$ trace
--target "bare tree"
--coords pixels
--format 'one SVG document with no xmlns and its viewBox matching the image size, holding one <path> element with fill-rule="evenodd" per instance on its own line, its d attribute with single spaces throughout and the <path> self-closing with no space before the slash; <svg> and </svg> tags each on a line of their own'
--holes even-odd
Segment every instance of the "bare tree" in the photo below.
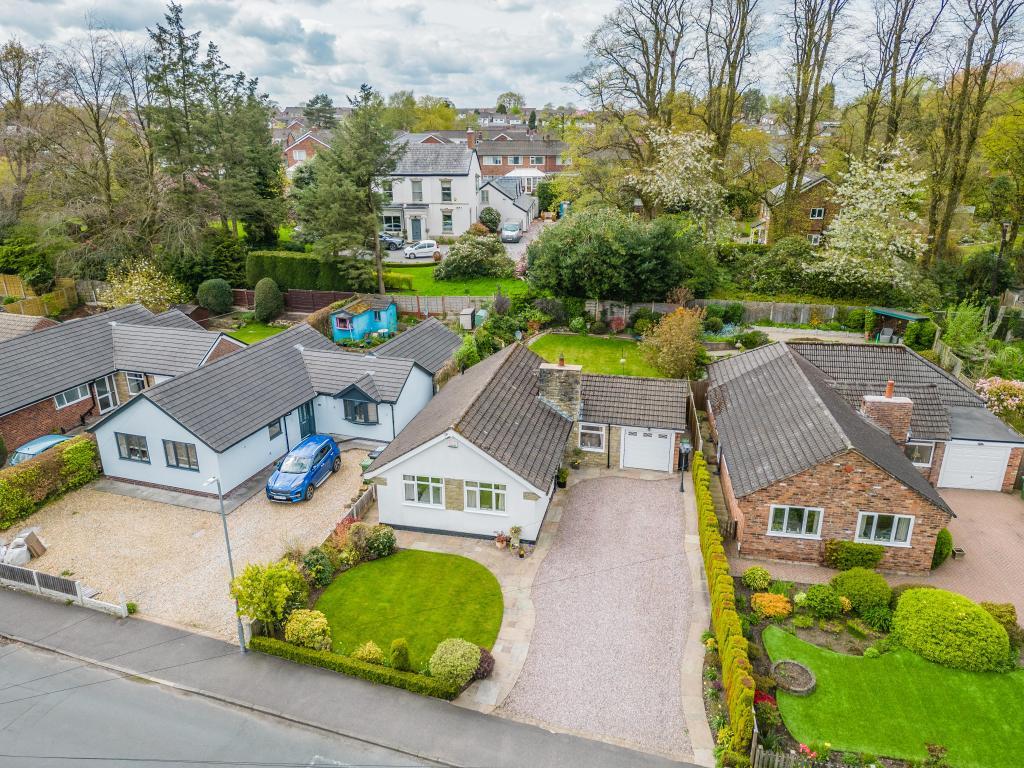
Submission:
<svg viewBox="0 0 1024 768">
<path fill-rule="evenodd" d="M 929 249 L 925 257 L 926 262 L 932 263 L 948 256 L 950 231 L 954 214 L 958 206 L 990 98 L 998 84 L 1007 76 L 1006 61 L 1018 44 L 1017 14 L 1024 5 L 1024 0 L 962 0 L 953 10 L 954 22 L 946 49 L 944 80 L 936 93 L 938 125 L 929 146 L 932 163 L 928 220 Z"/>
<path fill-rule="evenodd" d="M 709 0 L 699 12 L 697 23 L 703 38 L 701 49 L 705 93 L 703 108 L 700 115 L 708 131 L 714 138 L 714 153 L 720 159 L 724 159 L 730 145 L 733 126 L 739 111 L 745 77 L 745 68 L 753 52 L 752 34 L 756 26 L 758 0 Z"/>
<path fill-rule="evenodd" d="M 789 108 L 784 115 L 789 140 L 786 155 L 786 177 L 783 198 L 774 215 L 783 231 L 791 229 L 795 202 L 807 170 L 818 122 L 826 105 L 827 92 L 832 80 L 834 60 L 833 48 L 848 0 L 790 0 L 785 21 L 789 47 L 788 84 Z"/>
</svg>

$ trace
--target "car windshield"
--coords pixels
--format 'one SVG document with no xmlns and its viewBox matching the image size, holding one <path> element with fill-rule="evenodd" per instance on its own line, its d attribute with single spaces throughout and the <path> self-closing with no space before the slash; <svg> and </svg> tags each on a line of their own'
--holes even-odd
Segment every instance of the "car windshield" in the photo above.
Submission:
<svg viewBox="0 0 1024 768">
<path fill-rule="evenodd" d="M 520 230 L 519 224 L 507 224 L 503 226 L 503 230 L 512 232 Z"/>
<path fill-rule="evenodd" d="M 7 466 L 13 466 L 29 459 L 32 458 L 32 454 L 17 452 L 13 452 L 7 462 Z"/>
<path fill-rule="evenodd" d="M 310 467 L 310 458 L 294 456 L 287 456 L 283 461 L 280 470 L 282 473 L 293 474 L 301 474 L 307 472 Z"/>
</svg>

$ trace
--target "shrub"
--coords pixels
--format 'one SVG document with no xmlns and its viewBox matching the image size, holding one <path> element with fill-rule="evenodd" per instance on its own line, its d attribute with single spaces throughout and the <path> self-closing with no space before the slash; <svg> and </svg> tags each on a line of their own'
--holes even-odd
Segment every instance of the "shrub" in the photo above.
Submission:
<svg viewBox="0 0 1024 768">
<path fill-rule="evenodd" d="M 878 565 L 884 555 L 884 547 L 880 545 L 874 545 L 835 539 L 828 539 L 825 544 L 825 561 L 827 565 L 838 570 L 848 570 L 856 567 L 872 569 Z"/>
<path fill-rule="evenodd" d="M 495 661 L 493 655 L 486 648 L 480 647 L 480 661 L 473 675 L 473 680 L 482 680 L 488 678 L 494 669 Z"/>
<path fill-rule="evenodd" d="M 100 470 L 99 458 L 95 439 L 90 435 L 81 435 L 61 443 L 33 458 L 13 466 L 0 469 L 0 530 L 4 530 L 34 513 L 37 509 L 69 492 L 85 485 L 98 477 Z"/>
<path fill-rule="evenodd" d="M 378 558 L 385 557 L 393 553 L 396 545 L 396 539 L 394 531 L 390 526 L 383 524 L 376 524 L 371 530 L 366 540 L 366 546 L 367 554 L 372 558 Z"/>
<path fill-rule="evenodd" d="M 744 306 L 741 302 L 732 302 L 724 306 L 722 318 L 725 323 L 733 325 L 738 325 L 743 322 Z"/>
<path fill-rule="evenodd" d="M 254 286 L 262 279 L 268 277 L 272 279 L 283 289 L 301 289 L 335 291 L 372 291 L 376 289 L 376 277 L 371 261 L 349 257 L 333 258 L 323 258 L 317 253 L 279 251 L 252 251 L 246 256 L 245 279 L 247 285 Z"/>
<path fill-rule="evenodd" d="M 849 598 L 842 595 L 840 595 L 840 602 L 841 608 L 843 613 L 848 613 L 853 609 L 853 605 Z"/>
<path fill-rule="evenodd" d="M 455 351 L 455 364 L 462 370 L 468 369 L 480 361 L 480 355 L 474 337 L 469 334 L 463 337 L 460 347 Z"/>
<path fill-rule="evenodd" d="M 624 330 L 626 321 L 623 317 L 617 316 L 610 319 L 608 323 L 608 327 L 611 332 L 616 334 L 620 333 Z"/>
<path fill-rule="evenodd" d="M 572 317 L 569 323 L 569 329 L 575 333 L 586 335 L 588 331 L 587 320 L 582 316 Z"/>
<path fill-rule="evenodd" d="M 840 573 L 831 580 L 831 584 L 839 595 L 847 597 L 855 610 L 862 614 L 866 609 L 877 606 L 888 606 L 893 592 L 883 576 L 873 571 L 859 567 L 855 567 Z"/>
<path fill-rule="evenodd" d="M 471 680 L 480 662 L 480 647 L 463 639 L 451 638 L 439 643 L 429 661 L 428 667 L 431 677 L 443 683 L 454 687 L 461 688 Z"/>
<path fill-rule="evenodd" d="M 757 566 L 752 566 L 745 571 L 740 579 L 743 585 L 754 591 L 767 591 L 772 582 L 770 573 L 767 569 Z"/>
<path fill-rule="evenodd" d="M 390 664 L 391 668 L 401 671 L 409 671 L 411 668 L 408 645 L 407 641 L 403 638 L 397 638 L 392 641 L 390 648 Z"/>
<path fill-rule="evenodd" d="M 358 550 L 352 546 L 347 546 L 338 551 L 338 568 L 351 568 L 358 564 L 362 559 Z"/>
<path fill-rule="evenodd" d="M 816 584 L 809 587 L 806 593 L 806 598 L 803 603 L 803 607 L 810 612 L 810 614 L 819 619 L 832 619 L 842 614 L 842 608 L 838 593 L 831 585 L 821 584 Z"/>
<path fill-rule="evenodd" d="M 285 625 L 285 640 L 301 647 L 316 650 L 331 650 L 331 628 L 325 615 L 321 612 L 316 610 L 297 609 L 291 612 Z"/>
<path fill-rule="evenodd" d="M 501 223 L 501 214 L 495 208 L 487 206 L 480 211 L 479 218 L 480 223 L 484 225 L 489 232 L 496 233 Z"/>
<path fill-rule="evenodd" d="M 881 653 L 877 647 L 871 646 L 864 650 L 863 655 L 864 658 L 876 658 L 880 657 Z"/>
<path fill-rule="evenodd" d="M 753 349 L 768 344 L 770 340 L 768 336 L 764 331 L 756 330 L 746 332 L 736 335 L 736 341 L 742 345 L 746 349 Z"/>
<path fill-rule="evenodd" d="M 862 620 L 870 627 L 874 630 L 882 632 L 888 632 L 891 630 L 892 618 L 892 611 L 888 605 L 874 605 L 862 611 L 861 616 Z"/>
<path fill-rule="evenodd" d="M 385 271 L 383 275 L 386 289 L 390 291 L 411 291 L 413 288 L 413 277 L 408 274 L 390 271 Z"/>
<path fill-rule="evenodd" d="M 806 615 L 798 615 L 793 618 L 793 626 L 795 627 L 804 629 L 814 627 L 815 621 L 813 617 Z"/>
<path fill-rule="evenodd" d="M 710 334 L 715 334 L 721 331 L 724 326 L 724 321 L 719 317 L 709 316 L 704 318 L 703 325 L 704 331 Z"/>
<path fill-rule="evenodd" d="M 233 296 L 231 286 L 225 279 L 215 278 L 204 281 L 200 284 L 197 293 L 197 303 L 217 315 L 225 314 L 230 311 L 233 305 Z"/>
<path fill-rule="evenodd" d="M 398 670 L 383 666 L 361 662 L 350 657 L 325 651 L 315 651 L 299 647 L 280 640 L 258 636 L 251 639 L 249 645 L 251 650 L 277 656 L 295 662 L 323 668 L 374 682 L 405 689 L 415 693 L 451 700 L 458 695 L 459 689 L 446 685 L 440 681 L 416 673 Z"/>
<path fill-rule="evenodd" d="M 257 322 L 267 323 L 277 318 L 283 310 L 283 297 L 276 283 L 270 278 L 263 278 L 257 283 L 254 293 L 254 315 Z"/>
<path fill-rule="evenodd" d="M 789 616 L 792 612 L 792 605 L 787 596 L 776 594 L 763 592 L 754 594 L 751 598 L 751 607 L 755 613 L 762 617 L 772 619 L 781 619 Z"/>
<path fill-rule="evenodd" d="M 466 233 L 458 239 L 440 265 L 435 268 L 433 275 L 436 280 L 444 281 L 465 280 L 483 277 L 510 278 L 514 276 L 515 265 L 508 255 L 504 246 L 495 236 L 481 237 Z"/>
<path fill-rule="evenodd" d="M 902 645 L 926 659 L 945 666 L 974 671 L 993 671 L 1006 664 L 1011 650 L 1006 630 L 988 611 L 962 595 L 938 589 L 912 589 L 905 592 L 900 599 L 893 617 L 893 634 Z"/>
<path fill-rule="evenodd" d="M 1007 632 L 1011 647 L 1018 649 L 1024 646 L 1024 629 L 1019 624 L 1015 606 L 1011 603 L 1003 603 L 981 602 L 980 606 L 990 614 Z"/>
<path fill-rule="evenodd" d="M 315 547 L 308 552 L 303 559 L 303 565 L 309 576 L 310 581 L 314 586 L 321 587 L 327 586 L 332 580 L 334 573 L 334 566 L 328 554 L 321 547 Z"/>
<path fill-rule="evenodd" d="M 367 523 L 361 522 L 355 522 L 348 528 L 348 544 L 359 554 L 360 560 L 365 559 L 367 551 L 367 543 L 372 529 Z"/>
<path fill-rule="evenodd" d="M 896 608 L 903 593 L 911 589 L 932 589 L 936 587 L 927 584 L 903 583 L 905 584 L 898 584 L 892 588 L 892 596 L 890 602 L 890 609 L 894 611 Z"/>
<path fill-rule="evenodd" d="M 953 549 L 953 539 L 951 534 L 948 529 L 944 528 L 938 532 L 936 539 L 935 548 L 932 559 L 931 568 L 934 569 L 943 564 L 951 554 Z"/>
<path fill-rule="evenodd" d="M 476 236 L 485 236 L 492 232 L 487 226 L 479 222 L 473 222 L 466 231 Z"/>
<path fill-rule="evenodd" d="M 377 644 L 372 640 L 364 643 L 351 652 L 350 656 L 354 659 L 366 663 L 380 665 L 386 665 L 386 660 L 383 652 Z"/>
<path fill-rule="evenodd" d="M 308 598 L 308 586 L 297 565 L 289 560 L 282 560 L 265 565 L 248 564 L 241 575 L 237 576 L 231 584 L 231 594 L 238 603 L 239 613 L 253 620 L 262 622 L 269 631 L 279 626 L 291 610 L 300 606 Z"/>
<path fill-rule="evenodd" d="M 656 321 L 646 318 L 640 318 L 633 323 L 633 334 L 639 336 L 643 336 L 649 332 L 655 325 Z"/>
<path fill-rule="evenodd" d="M 591 324 L 590 328 L 590 332 L 597 335 L 605 335 L 608 331 L 608 327 L 606 323 L 602 320 L 597 320 Z"/>
</svg>

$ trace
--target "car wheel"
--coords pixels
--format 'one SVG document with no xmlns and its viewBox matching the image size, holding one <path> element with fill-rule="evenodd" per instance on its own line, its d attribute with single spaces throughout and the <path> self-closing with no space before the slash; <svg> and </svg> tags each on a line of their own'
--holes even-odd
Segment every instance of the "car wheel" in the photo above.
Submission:
<svg viewBox="0 0 1024 768">
<path fill-rule="evenodd" d="M 315 492 L 315 486 L 311 484 L 307 488 L 304 497 L 307 502 L 313 499 Z"/>
<path fill-rule="evenodd" d="M 388 244 L 388 249 L 389 251 L 393 251 L 398 249 L 398 245 L 392 242 Z"/>
<path fill-rule="evenodd" d="M 340 469 L 342 463 L 340 457 L 336 457 L 334 461 L 332 467 L 332 473 L 337 473 Z"/>
</svg>

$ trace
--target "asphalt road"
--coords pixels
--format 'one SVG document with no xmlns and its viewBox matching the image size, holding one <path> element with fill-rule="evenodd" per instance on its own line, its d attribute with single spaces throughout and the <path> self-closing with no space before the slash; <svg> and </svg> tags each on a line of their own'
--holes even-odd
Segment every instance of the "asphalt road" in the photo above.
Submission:
<svg viewBox="0 0 1024 768">
<path fill-rule="evenodd" d="M 89 666 L 56 654 L 12 644 L 0 645 L 0 768 L 148 768 L 203 768 L 207 766 L 264 767 L 289 766 L 434 766 L 406 755 L 185 694 Z"/>
</svg>

